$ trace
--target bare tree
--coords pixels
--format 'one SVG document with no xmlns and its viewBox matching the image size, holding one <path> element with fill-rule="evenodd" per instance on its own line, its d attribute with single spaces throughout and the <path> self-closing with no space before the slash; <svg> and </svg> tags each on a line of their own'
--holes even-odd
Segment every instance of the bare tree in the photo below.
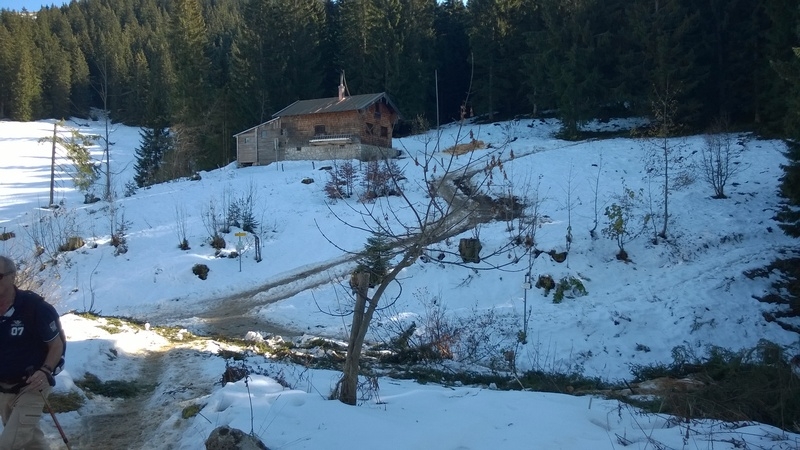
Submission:
<svg viewBox="0 0 800 450">
<path fill-rule="evenodd" d="M 654 87 L 653 92 L 652 108 L 654 123 L 647 134 L 646 141 L 649 146 L 646 157 L 645 168 L 648 174 L 657 174 L 662 180 L 662 195 L 663 217 L 662 226 L 658 236 L 667 239 L 667 229 L 669 218 L 669 195 L 673 188 L 670 180 L 679 174 L 683 160 L 681 153 L 682 145 L 673 140 L 680 128 L 679 124 L 675 121 L 678 108 L 677 97 L 678 91 L 667 82 L 662 89 Z"/>
<path fill-rule="evenodd" d="M 565 237 L 565 247 L 567 252 L 569 252 L 573 238 L 572 231 L 572 224 L 571 220 L 572 216 L 572 212 L 576 206 L 580 205 L 580 198 L 576 196 L 576 189 L 574 185 L 574 175 L 573 173 L 574 165 L 570 165 L 567 181 L 567 186 L 563 189 L 566 196 L 564 207 L 567 211 L 567 227 Z"/>
<path fill-rule="evenodd" d="M 602 172 L 602 154 L 600 154 L 599 160 L 597 164 L 592 164 L 592 166 L 597 167 L 597 173 L 594 180 L 594 186 L 592 187 L 593 199 L 593 204 L 594 216 L 593 227 L 589 231 L 590 235 L 593 239 L 597 239 L 597 235 L 596 231 L 598 226 L 599 220 L 599 210 L 603 207 L 599 203 L 598 199 L 599 193 L 599 188 L 600 176 Z"/>
<path fill-rule="evenodd" d="M 405 179 L 398 171 L 397 165 L 384 160 L 395 195 L 392 202 L 382 196 L 370 202 L 384 202 L 378 207 L 372 203 L 354 206 L 362 220 L 358 223 L 348 222 L 331 209 L 334 216 L 348 226 L 389 242 L 386 258 L 391 264 L 373 288 L 370 283 L 375 281 L 368 272 L 355 272 L 351 280 L 354 296 L 353 320 L 348 343 L 348 351 L 340 380 L 331 396 L 347 404 L 356 405 L 361 352 L 371 320 L 377 309 L 394 303 L 395 298 L 381 307 L 383 296 L 402 270 L 410 266 L 426 252 L 427 247 L 474 228 L 481 223 L 505 216 L 506 212 L 496 211 L 505 203 L 488 201 L 487 191 L 489 175 L 493 170 L 503 170 L 501 157 L 478 157 L 479 152 L 470 152 L 466 161 L 462 158 L 456 166 L 456 154 L 444 155 L 439 153 L 439 138 L 431 149 L 426 142 L 424 150 L 413 157 L 413 163 L 422 169 L 422 179 L 418 184 L 427 192 L 422 201 L 414 201 L 401 185 Z M 488 270 L 502 268 L 519 262 L 532 248 L 524 244 L 524 236 L 533 233 L 527 229 L 513 229 L 509 239 L 480 258 L 481 264 L 466 262 L 461 253 L 449 252 L 463 258 L 442 258 L 444 263 L 455 264 L 478 270 Z M 502 257 L 502 263 L 491 262 L 491 255 L 508 254 L 510 258 Z M 400 216 L 399 211 L 411 212 L 408 216 Z M 326 236 L 329 241 L 335 245 L 334 241 Z"/>
<path fill-rule="evenodd" d="M 718 121 L 711 133 L 704 136 L 705 144 L 701 151 L 701 162 L 700 167 L 703 178 L 714 190 L 713 198 L 718 199 L 728 198 L 725 194 L 725 187 L 732 176 L 744 169 L 740 161 L 743 147 L 740 143 L 734 140 L 734 136 L 728 133 L 723 121 Z"/>
<path fill-rule="evenodd" d="M 100 81 L 93 86 L 103 103 L 104 134 L 98 138 L 103 142 L 103 153 L 105 185 L 103 200 L 113 202 L 114 193 L 112 186 L 112 175 L 110 165 L 110 147 L 112 144 L 110 141 L 110 134 L 114 131 L 109 129 L 110 115 L 109 104 L 109 80 L 110 76 L 107 61 L 106 55 L 104 54 L 102 61 L 96 65 L 100 76 Z"/>
<path fill-rule="evenodd" d="M 189 250 L 190 248 L 187 236 L 187 229 L 188 215 L 184 204 L 178 203 L 175 207 L 176 231 L 178 235 L 179 243 L 178 247 L 182 250 Z"/>
</svg>

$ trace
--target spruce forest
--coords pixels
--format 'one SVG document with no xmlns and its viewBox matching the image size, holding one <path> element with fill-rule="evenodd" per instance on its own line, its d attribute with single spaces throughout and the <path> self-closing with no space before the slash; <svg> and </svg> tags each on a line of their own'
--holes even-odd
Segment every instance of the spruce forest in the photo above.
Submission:
<svg viewBox="0 0 800 450">
<path fill-rule="evenodd" d="M 667 110 L 675 133 L 702 132 L 721 120 L 737 129 L 753 130 L 765 136 L 791 138 L 800 133 L 800 61 L 793 48 L 800 46 L 800 6 L 792 0 L 395 0 L 73 0 L 68 6 L 44 8 L 35 12 L 0 10 L 0 119 L 27 121 L 45 118 L 88 117 L 92 107 L 107 111 L 114 121 L 151 128 L 170 128 L 188 171 L 219 167 L 236 159 L 233 134 L 268 120 L 273 113 L 297 100 L 335 96 L 342 71 L 350 94 L 388 92 L 404 114 L 395 135 L 407 134 L 418 124 L 434 125 L 476 115 L 489 121 L 522 115 L 559 117 L 563 125 L 562 138 L 580 138 L 582 123 L 591 118 L 636 115 L 658 119 Z"/>
</svg>

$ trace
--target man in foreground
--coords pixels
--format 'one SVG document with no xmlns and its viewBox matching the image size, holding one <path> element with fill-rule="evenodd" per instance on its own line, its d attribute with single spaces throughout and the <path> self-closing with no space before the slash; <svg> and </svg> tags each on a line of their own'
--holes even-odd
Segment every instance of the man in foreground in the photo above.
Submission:
<svg viewBox="0 0 800 450">
<path fill-rule="evenodd" d="M 63 364 L 63 356 L 65 344 L 58 314 L 41 296 L 31 291 L 19 290 L 15 284 L 17 272 L 15 263 L 10 258 L 0 255 L 0 415 L 4 426 L 0 437 L 0 450 L 27 450 L 50 449 L 39 426 L 46 398 L 55 382 L 54 375 Z"/>
</svg>

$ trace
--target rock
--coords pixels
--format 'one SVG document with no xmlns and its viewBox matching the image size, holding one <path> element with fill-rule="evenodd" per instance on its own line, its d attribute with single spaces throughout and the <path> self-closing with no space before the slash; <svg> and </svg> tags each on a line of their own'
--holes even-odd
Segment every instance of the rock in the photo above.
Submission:
<svg viewBox="0 0 800 450">
<path fill-rule="evenodd" d="M 222 426 L 213 430 L 205 442 L 205 446 L 206 450 L 270 450 L 256 437 L 248 434 L 238 429 L 231 428 L 226 426 Z"/>
<path fill-rule="evenodd" d="M 475 238 L 462 238 L 459 243 L 459 253 L 462 258 L 463 262 L 468 263 L 480 263 L 480 256 L 479 256 L 482 246 L 479 240 Z"/>
</svg>

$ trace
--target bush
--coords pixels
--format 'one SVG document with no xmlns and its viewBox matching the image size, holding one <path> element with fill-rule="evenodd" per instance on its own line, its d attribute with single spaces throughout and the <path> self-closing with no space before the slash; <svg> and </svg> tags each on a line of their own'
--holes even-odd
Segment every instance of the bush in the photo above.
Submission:
<svg viewBox="0 0 800 450">
<path fill-rule="evenodd" d="M 545 297 L 549 295 L 550 290 L 556 287 L 555 281 L 551 275 L 539 275 L 538 279 L 535 285 L 536 288 L 540 288 L 544 289 L 544 295 Z"/>
<path fill-rule="evenodd" d="M 192 272 L 202 280 L 206 280 L 209 272 L 210 272 L 210 270 L 207 265 L 203 264 L 195 264 L 192 269 Z"/>
<path fill-rule="evenodd" d="M 572 276 L 568 276 L 561 279 L 555 288 L 555 291 L 553 299 L 553 303 L 561 303 L 565 296 L 569 298 L 573 298 L 587 295 L 587 291 L 584 286 L 581 280 Z"/>
<path fill-rule="evenodd" d="M 360 198 L 362 202 L 368 202 L 380 197 L 396 196 L 401 194 L 400 182 L 405 179 L 402 170 L 395 161 L 384 161 L 382 165 L 379 161 L 369 161 L 366 165 L 362 179 L 362 186 L 364 190 Z"/>
<path fill-rule="evenodd" d="M 84 246 L 85 242 L 80 236 L 72 236 L 68 238 L 67 242 L 59 247 L 59 251 L 65 252 L 69 251 L 73 251 Z"/>
<path fill-rule="evenodd" d="M 673 348 L 673 361 L 671 365 L 645 366 L 633 366 L 632 371 L 636 382 L 666 376 L 677 378 L 690 377 L 699 382 L 696 389 L 690 392 L 668 392 L 661 401 L 652 404 L 658 413 L 667 413 L 688 418 L 710 418 L 728 421 L 756 421 L 796 432 L 800 431 L 800 386 L 781 347 L 768 341 L 762 341 L 756 348 L 736 352 L 713 346 L 704 357 L 697 356 L 691 348 L 680 346 Z"/>
<path fill-rule="evenodd" d="M 335 173 L 329 173 L 329 178 L 324 187 L 324 190 L 328 198 L 333 200 L 337 200 L 345 198 L 341 188 L 342 183 L 337 177 Z"/>
<path fill-rule="evenodd" d="M 72 390 L 66 393 L 52 393 L 48 396 L 48 400 L 54 413 L 61 413 L 75 411 L 79 410 L 84 405 L 85 401 L 84 397 L 78 392 Z"/>
<path fill-rule="evenodd" d="M 212 237 L 211 242 L 211 247 L 218 250 L 224 249 L 226 247 L 226 243 L 224 239 L 221 235 L 217 234 Z"/>
</svg>

